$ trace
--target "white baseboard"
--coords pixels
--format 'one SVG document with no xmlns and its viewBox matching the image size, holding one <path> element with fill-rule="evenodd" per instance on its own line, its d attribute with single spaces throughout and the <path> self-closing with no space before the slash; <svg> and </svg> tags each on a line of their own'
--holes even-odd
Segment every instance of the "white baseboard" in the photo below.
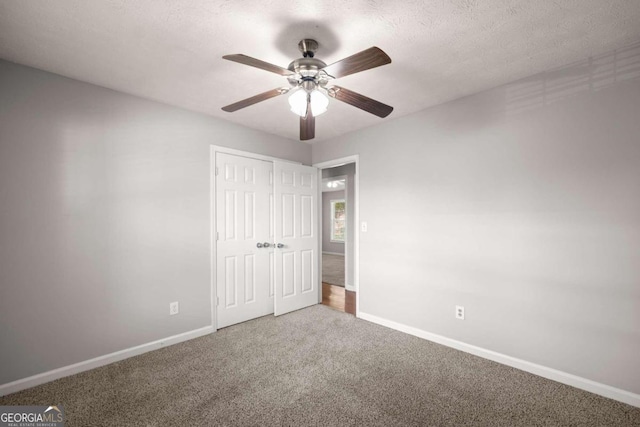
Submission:
<svg viewBox="0 0 640 427">
<path fill-rule="evenodd" d="M 588 379 L 516 358 L 469 344 L 409 326 L 359 311 L 358 317 L 365 320 L 402 332 L 459 350 L 537 375 L 555 381 L 628 404 L 640 407 L 640 395 L 600 383 Z"/>
<path fill-rule="evenodd" d="M 343 256 L 344 258 L 345 254 L 344 253 L 340 253 L 324 251 L 323 250 L 322 254 L 335 255 L 339 256 Z"/>
<path fill-rule="evenodd" d="M 138 355 L 161 348 L 203 336 L 214 332 L 213 326 L 207 326 L 202 328 L 126 349 L 67 366 L 1 385 L 0 386 L 0 396 L 2 396 L 13 393 L 45 383 L 64 377 L 68 376 L 106 365 Z"/>
</svg>

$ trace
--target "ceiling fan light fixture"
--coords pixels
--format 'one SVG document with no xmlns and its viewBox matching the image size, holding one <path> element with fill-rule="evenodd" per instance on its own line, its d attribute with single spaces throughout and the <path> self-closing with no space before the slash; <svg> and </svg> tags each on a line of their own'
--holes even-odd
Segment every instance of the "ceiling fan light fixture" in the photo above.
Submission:
<svg viewBox="0 0 640 427">
<path fill-rule="evenodd" d="M 317 89 L 313 89 L 309 94 L 306 90 L 299 90 L 293 93 L 288 99 L 292 112 L 302 117 L 306 117 L 307 115 L 308 95 L 310 98 L 311 114 L 315 117 L 322 114 L 327 111 L 327 108 L 329 104 L 329 98 Z"/>
<path fill-rule="evenodd" d="M 306 117 L 307 113 L 307 92 L 303 90 L 297 90 L 293 94 L 289 96 L 288 101 L 292 112 L 302 117 Z"/>
</svg>

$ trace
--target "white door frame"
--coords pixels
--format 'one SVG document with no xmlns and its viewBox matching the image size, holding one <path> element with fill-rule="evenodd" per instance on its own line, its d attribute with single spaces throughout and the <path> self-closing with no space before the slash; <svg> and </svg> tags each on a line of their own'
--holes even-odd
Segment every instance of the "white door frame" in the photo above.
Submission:
<svg viewBox="0 0 640 427">
<path fill-rule="evenodd" d="M 302 164 L 298 162 L 250 152 L 243 151 L 222 146 L 210 145 L 210 242 L 210 293 L 211 315 L 211 323 L 214 331 L 218 329 L 217 324 L 217 302 L 216 263 L 217 258 L 216 237 L 217 230 L 216 205 L 216 196 L 215 192 L 216 188 L 216 153 L 222 153 L 240 156 L 258 160 L 288 162 L 289 163 Z"/>
<path fill-rule="evenodd" d="M 354 258 L 353 262 L 354 270 L 354 285 L 356 293 L 356 317 L 360 317 L 360 310 L 359 263 L 360 230 L 359 209 L 359 156 L 358 154 L 327 161 L 314 164 L 312 165 L 318 169 L 318 187 L 319 195 L 318 212 L 319 218 L 322 218 L 322 170 L 339 166 L 351 163 L 355 163 L 354 185 L 354 194 L 352 198 L 354 206 Z M 319 277 L 319 302 L 322 303 L 322 275 L 320 272 Z M 320 247 L 319 252 L 319 268 L 321 271 L 322 265 L 322 240 L 320 237 L 319 242 Z M 348 251 L 350 243 L 347 238 L 345 245 L 345 262 L 349 262 L 348 255 Z M 318 220 L 318 233 L 322 233 L 322 221 Z"/>
</svg>

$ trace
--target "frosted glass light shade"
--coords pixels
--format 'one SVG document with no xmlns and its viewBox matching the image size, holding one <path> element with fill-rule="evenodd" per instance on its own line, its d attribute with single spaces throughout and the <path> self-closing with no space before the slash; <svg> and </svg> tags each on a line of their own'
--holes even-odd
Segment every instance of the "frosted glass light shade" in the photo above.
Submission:
<svg viewBox="0 0 640 427">
<path fill-rule="evenodd" d="M 303 90 L 298 90 L 293 93 L 288 99 L 291 109 L 291 111 L 300 116 L 305 117 L 307 113 L 307 92 Z"/>
<path fill-rule="evenodd" d="M 329 105 L 329 100 L 327 96 L 317 90 L 313 90 L 311 94 L 311 110 L 314 117 L 319 115 L 327 111 L 328 103 Z"/>
<path fill-rule="evenodd" d="M 298 90 L 291 95 L 288 99 L 292 112 L 302 117 L 307 116 L 307 92 L 303 90 Z M 313 90 L 310 95 L 311 113 L 314 117 L 326 112 L 330 99 L 318 90 Z"/>
</svg>

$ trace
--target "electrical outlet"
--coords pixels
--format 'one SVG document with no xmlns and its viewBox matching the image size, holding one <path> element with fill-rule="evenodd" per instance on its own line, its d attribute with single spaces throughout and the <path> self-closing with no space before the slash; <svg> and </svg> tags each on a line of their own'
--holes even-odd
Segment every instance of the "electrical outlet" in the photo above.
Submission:
<svg viewBox="0 0 640 427">
<path fill-rule="evenodd" d="M 457 319 L 464 320 L 465 316 L 464 315 L 464 307 L 462 306 L 456 306 L 455 309 L 455 315 Z"/>
<path fill-rule="evenodd" d="M 178 301 L 170 303 L 169 315 L 175 315 L 179 313 L 179 303 L 177 302 Z"/>
<path fill-rule="evenodd" d="M 362 221 L 361 224 L 361 231 L 363 232 L 367 232 L 368 228 L 367 222 L 366 221 Z"/>
</svg>

